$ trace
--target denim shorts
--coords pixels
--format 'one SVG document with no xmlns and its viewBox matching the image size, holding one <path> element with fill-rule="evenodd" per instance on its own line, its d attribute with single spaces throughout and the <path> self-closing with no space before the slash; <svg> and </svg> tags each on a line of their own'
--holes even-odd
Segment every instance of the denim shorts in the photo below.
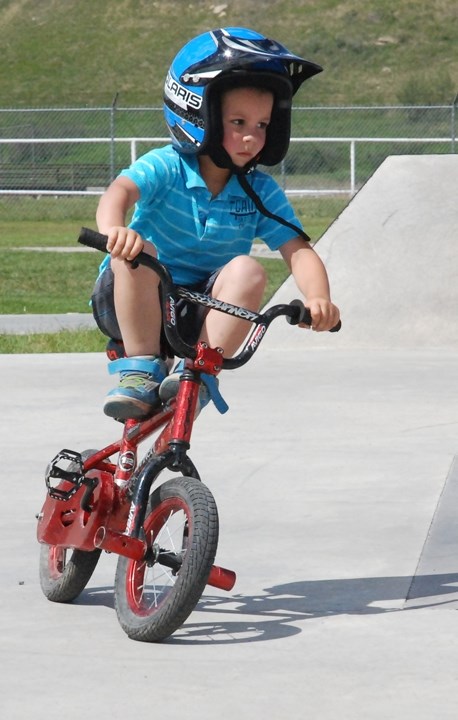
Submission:
<svg viewBox="0 0 458 720">
<path fill-rule="evenodd" d="M 122 342 L 122 337 L 116 316 L 114 301 L 114 275 L 109 265 L 96 281 L 91 299 L 93 315 L 97 325 L 103 334 L 115 341 Z M 185 342 L 190 345 L 195 345 L 199 337 L 208 309 L 204 307 L 180 298 L 176 305 L 178 329 Z M 191 290 L 205 294 L 210 294 L 220 270 L 217 270 L 204 281 L 186 287 Z M 161 346 L 163 354 L 173 358 L 174 354 L 167 341 L 163 331 L 161 337 Z"/>
</svg>

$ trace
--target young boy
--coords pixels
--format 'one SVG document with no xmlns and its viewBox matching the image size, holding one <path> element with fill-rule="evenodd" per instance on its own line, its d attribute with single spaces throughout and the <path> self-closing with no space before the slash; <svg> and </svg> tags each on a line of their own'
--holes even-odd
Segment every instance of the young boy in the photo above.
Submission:
<svg viewBox="0 0 458 720">
<path fill-rule="evenodd" d="M 107 235 L 109 253 L 93 294 L 93 312 L 101 330 L 110 337 L 123 341 L 126 358 L 119 385 L 106 398 L 104 413 L 121 420 L 147 417 L 160 398 L 167 399 L 177 391 L 181 364 L 168 376 L 161 340 L 161 314 L 157 278 L 147 267 L 132 268 L 129 262 L 142 250 L 159 258 L 168 268 L 175 282 L 208 293 L 221 300 L 258 311 L 267 279 L 261 265 L 249 255 L 254 238 L 262 238 L 271 249 L 279 249 L 311 311 L 313 330 L 328 331 L 339 319 L 339 310 L 331 301 L 328 280 L 324 266 L 307 241 L 292 208 L 281 189 L 271 177 L 255 169 L 258 162 L 274 165 L 285 156 L 289 142 L 292 96 L 302 82 L 322 68 L 290 53 L 285 47 L 248 29 L 230 28 L 206 33 L 189 42 L 175 58 L 166 80 L 164 110 L 173 144 L 148 153 L 119 175 L 101 198 L 97 213 L 98 230 Z M 223 347 L 225 356 L 233 356 L 249 330 L 249 322 L 213 310 L 208 312 L 185 302 L 180 322 L 190 343 L 203 340 L 213 347 Z M 198 410 L 209 401 L 203 386 Z M 126 213 L 135 205 L 133 219 L 126 228 Z"/>
</svg>

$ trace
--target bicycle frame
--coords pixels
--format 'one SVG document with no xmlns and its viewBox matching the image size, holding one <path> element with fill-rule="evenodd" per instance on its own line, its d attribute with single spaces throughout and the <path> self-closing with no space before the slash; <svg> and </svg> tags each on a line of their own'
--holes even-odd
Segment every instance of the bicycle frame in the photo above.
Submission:
<svg viewBox="0 0 458 720">
<path fill-rule="evenodd" d="M 189 477 L 200 477 L 188 454 L 200 382 L 199 375 L 205 370 L 216 374 L 218 366 L 214 360 L 222 361 L 220 354 L 204 345 L 198 345 L 195 362 L 200 370 L 186 369 L 176 398 L 145 421 L 127 420 L 124 425 L 122 435 L 117 441 L 92 454 L 83 462 L 80 455 L 69 450 L 62 450 L 49 465 L 46 478 L 48 494 L 40 514 L 37 535 L 38 541 L 57 547 L 91 551 L 96 548 L 128 557 L 134 560 L 149 560 L 150 549 L 140 537 L 151 486 L 165 468 Z M 234 572 L 214 565 L 207 583 L 221 589 L 231 589 L 236 581 Z M 137 469 L 137 449 L 140 444 L 161 429 L 150 450 Z M 72 461 L 80 466 L 76 472 L 71 473 L 59 466 L 62 461 Z M 116 465 L 108 461 L 117 453 L 118 457 Z M 60 480 L 57 488 L 52 485 L 54 479 Z"/>
<path fill-rule="evenodd" d="M 260 314 L 175 285 L 166 268 L 150 255 L 140 252 L 133 264 L 142 263 L 159 274 L 165 334 L 176 355 L 186 358 L 176 399 L 161 407 L 149 418 L 143 421 L 126 420 L 120 439 L 86 457 L 71 450 L 62 450 L 50 463 L 46 476 L 48 494 L 38 518 L 38 541 L 59 548 L 72 548 L 89 552 L 99 548 L 135 560 L 153 563 L 152 550 L 141 537 L 151 486 L 165 469 L 200 480 L 197 470 L 188 455 L 202 373 L 215 376 L 223 369 L 235 369 L 246 363 L 256 351 L 272 320 L 284 314 L 290 323 L 311 323 L 311 318 L 301 301 L 294 301 L 288 305 L 277 305 Z M 211 348 L 201 342 L 193 347 L 184 342 L 178 331 L 176 317 L 176 298 L 181 298 L 252 322 L 254 326 L 238 355 L 233 358 L 224 358 L 222 348 Z M 213 565 L 208 583 L 222 589 L 230 590 L 235 582 L 235 573 Z M 78 241 L 105 251 L 106 237 L 84 228 Z M 137 451 L 139 444 L 157 432 L 161 431 L 141 463 L 137 467 Z M 116 465 L 110 460 L 114 454 L 118 455 Z M 62 467 L 63 462 L 70 463 L 67 467 Z"/>
</svg>

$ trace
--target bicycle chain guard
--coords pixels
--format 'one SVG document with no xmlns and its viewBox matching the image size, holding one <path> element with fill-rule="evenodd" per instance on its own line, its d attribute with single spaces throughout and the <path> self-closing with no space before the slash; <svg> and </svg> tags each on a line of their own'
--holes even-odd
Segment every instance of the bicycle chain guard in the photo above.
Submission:
<svg viewBox="0 0 458 720">
<path fill-rule="evenodd" d="M 67 501 L 75 494 L 82 485 L 87 483 L 83 470 L 83 461 L 80 453 L 64 449 L 57 454 L 49 464 L 46 471 L 45 480 L 48 493 L 53 499 Z M 75 465 L 75 469 L 70 469 L 70 465 L 65 468 L 58 464 L 65 462 Z M 67 489 L 57 486 L 62 485 L 62 481 L 71 485 Z M 57 485 L 51 481 L 60 481 Z"/>
<path fill-rule="evenodd" d="M 48 466 L 45 477 L 47 492 L 44 504 L 38 514 L 37 537 L 38 541 L 52 546 L 71 547 L 90 552 L 97 547 L 96 540 L 99 530 L 106 527 L 110 518 L 114 523 L 114 529 L 118 531 L 118 524 L 125 524 L 127 514 L 123 504 L 118 509 L 120 517 L 113 516 L 114 487 L 112 474 L 109 470 L 97 469 L 84 473 L 84 461 L 80 453 L 65 449 L 57 454 Z"/>
</svg>

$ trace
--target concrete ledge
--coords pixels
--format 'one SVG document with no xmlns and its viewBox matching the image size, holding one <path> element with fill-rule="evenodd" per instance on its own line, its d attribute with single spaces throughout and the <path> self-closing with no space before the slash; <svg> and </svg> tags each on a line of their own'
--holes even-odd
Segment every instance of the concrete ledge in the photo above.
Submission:
<svg viewBox="0 0 458 720">
<path fill-rule="evenodd" d="M 60 332 L 64 330 L 93 329 L 97 327 L 91 313 L 69 313 L 56 315 L 46 314 L 23 315 L 13 314 L 0 316 L 0 334 L 14 334 L 18 335 Z"/>
</svg>

